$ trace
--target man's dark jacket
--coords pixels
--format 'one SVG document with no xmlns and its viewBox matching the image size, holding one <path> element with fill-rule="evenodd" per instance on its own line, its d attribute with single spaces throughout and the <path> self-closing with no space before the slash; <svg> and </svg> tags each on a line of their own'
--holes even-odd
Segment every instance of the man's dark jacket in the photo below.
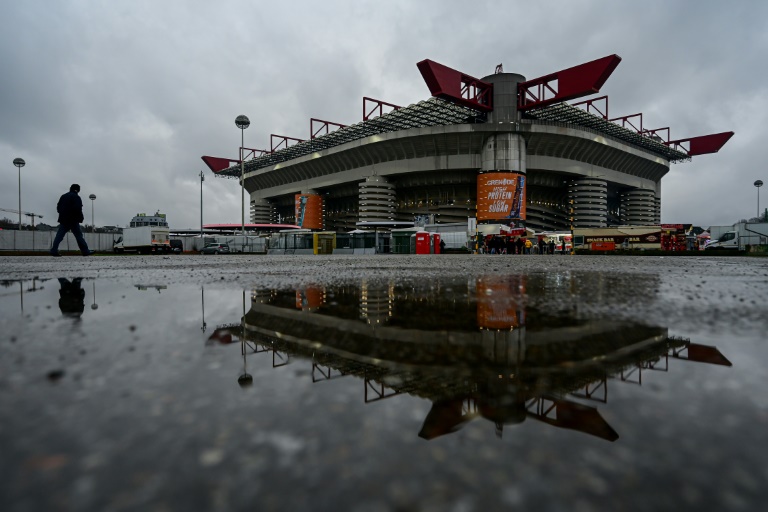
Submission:
<svg viewBox="0 0 768 512">
<path fill-rule="evenodd" d="M 83 206 L 82 201 L 78 194 L 73 191 L 71 191 L 62 195 L 57 205 L 58 221 L 61 224 L 80 224 L 84 219 L 82 210 Z"/>
</svg>

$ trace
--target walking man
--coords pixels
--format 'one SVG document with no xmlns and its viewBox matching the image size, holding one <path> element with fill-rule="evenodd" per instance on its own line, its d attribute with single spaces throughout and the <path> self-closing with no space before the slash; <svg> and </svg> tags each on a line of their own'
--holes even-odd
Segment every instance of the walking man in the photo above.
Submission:
<svg viewBox="0 0 768 512">
<path fill-rule="evenodd" d="M 58 251 L 59 245 L 68 231 L 72 232 L 75 238 L 83 256 L 88 256 L 93 252 L 89 250 L 80 228 L 80 223 L 84 218 L 82 210 L 83 206 L 82 201 L 78 194 L 81 187 L 77 184 L 72 184 L 69 192 L 62 195 L 57 203 L 57 207 L 59 227 L 49 254 L 53 256 L 61 256 Z"/>
</svg>

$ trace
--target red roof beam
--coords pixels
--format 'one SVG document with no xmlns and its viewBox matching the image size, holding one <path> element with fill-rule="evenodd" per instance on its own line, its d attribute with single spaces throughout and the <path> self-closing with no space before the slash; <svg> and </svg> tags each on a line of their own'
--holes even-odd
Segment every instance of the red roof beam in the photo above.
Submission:
<svg viewBox="0 0 768 512">
<path fill-rule="evenodd" d="M 383 109 L 385 106 L 390 107 L 394 110 L 400 109 L 401 107 L 393 104 L 367 97 L 363 97 L 363 121 L 366 121 L 374 117 L 382 116 L 384 114 Z M 374 104 L 372 109 L 368 110 L 367 105 L 369 102 Z M 373 115 L 376 110 L 378 110 L 378 114 Z"/>
<path fill-rule="evenodd" d="M 426 59 L 416 64 L 433 96 L 478 110 L 488 112 L 493 111 L 493 85 L 433 61 Z"/>
<path fill-rule="evenodd" d="M 310 129 L 311 139 L 330 133 L 330 127 L 333 126 L 337 128 L 343 128 L 347 126 L 342 124 L 322 120 L 314 118 L 310 118 Z M 314 126 L 317 122 L 320 126 L 315 130 Z M 325 129 L 325 133 L 318 135 L 323 129 Z"/>
<path fill-rule="evenodd" d="M 270 153 L 270 151 L 261 149 L 255 149 L 251 148 L 241 147 L 240 150 L 244 160 L 251 158 L 261 157 Z"/>
<path fill-rule="evenodd" d="M 578 106 L 585 105 L 584 110 L 589 113 L 594 113 L 590 110 L 595 110 L 598 114 L 594 114 L 606 120 L 608 119 L 608 95 L 598 97 L 571 104 L 574 106 Z M 602 103 L 602 109 L 595 104 L 599 102 Z"/>
<path fill-rule="evenodd" d="M 289 147 L 289 141 L 293 141 L 297 143 L 304 142 L 304 140 L 296 138 L 281 135 L 271 134 L 270 137 L 270 145 L 271 149 L 270 152 L 273 152 L 279 149 L 285 149 Z M 273 140 L 278 139 L 277 145 Z M 284 144 L 284 148 L 280 147 Z"/>
<path fill-rule="evenodd" d="M 601 88 L 621 61 L 621 57 L 614 54 L 586 63 L 563 70 L 518 84 L 518 109 L 522 111 L 544 107 L 552 104 L 570 100 L 599 92 Z"/>
<path fill-rule="evenodd" d="M 671 136 L 669 127 L 665 127 L 663 128 L 651 129 L 641 130 L 640 134 L 663 143 L 667 144 L 669 141 Z M 663 138 L 660 134 L 666 131 L 666 138 Z"/>
<path fill-rule="evenodd" d="M 621 126 L 625 128 L 627 124 L 638 133 L 643 133 L 643 113 L 638 113 L 632 115 L 624 116 L 611 119 L 608 119 L 609 122 L 621 121 Z M 634 118 L 639 118 L 639 128 L 630 120 Z"/>
<path fill-rule="evenodd" d="M 218 173 L 230 167 L 230 164 L 235 163 L 239 164 L 241 160 L 235 160 L 226 158 L 207 156 L 202 156 L 201 158 L 211 171 Z"/>
<path fill-rule="evenodd" d="M 674 147 L 676 149 L 684 151 L 690 156 L 695 156 L 705 154 L 717 153 L 734 134 L 733 131 L 719 133 L 666 142 L 666 145 Z"/>
</svg>

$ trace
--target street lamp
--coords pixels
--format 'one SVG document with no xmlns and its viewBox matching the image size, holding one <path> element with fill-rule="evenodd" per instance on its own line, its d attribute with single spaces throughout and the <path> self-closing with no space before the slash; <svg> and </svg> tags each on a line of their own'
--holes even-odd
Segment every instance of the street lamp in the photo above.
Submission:
<svg viewBox="0 0 768 512">
<path fill-rule="evenodd" d="M 203 189 L 204 173 L 201 169 L 199 175 L 201 183 L 200 196 L 200 230 L 201 242 L 203 238 Z"/>
<path fill-rule="evenodd" d="M 244 139 L 244 129 L 248 128 L 250 124 L 248 117 L 244 115 L 238 115 L 235 121 L 236 126 L 241 130 L 241 144 L 239 154 L 241 166 L 241 224 L 242 234 L 245 235 L 244 224 L 244 161 L 243 157 Z"/>
<path fill-rule="evenodd" d="M 18 200 L 19 206 L 19 225 L 18 230 L 21 231 L 22 227 L 22 223 L 21 216 L 22 218 L 21 205 L 21 196 L 20 173 L 20 169 L 25 166 L 25 160 L 21 158 L 14 158 L 13 163 L 18 169 L 18 180 L 19 202 Z"/>
<path fill-rule="evenodd" d="M 94 211 L 94 203 L 96 198 L 96 194 L 91 194 L 90 193 L 89 198 L 92 202 L 92 232 L 95 232 Z"/>
<path fill-rule="evenodd" d="M 763 181 L 761 180 L 755 180 L 754 185 L 757 189 L 757 215 L 758 219 L 760 217 L 759 202 L 759 188 L 763 185 Z"/>
</svg>

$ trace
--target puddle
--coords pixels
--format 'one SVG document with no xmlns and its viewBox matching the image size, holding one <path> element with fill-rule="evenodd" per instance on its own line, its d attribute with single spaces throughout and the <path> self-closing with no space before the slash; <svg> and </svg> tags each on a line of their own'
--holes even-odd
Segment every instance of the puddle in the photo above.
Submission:
<svg viewBox="0 0 768 512">
<path fill-rule="evenodd" d="M 47 456 L 71 472 L 54 484 L 35 470 L 12 478 L 7 496 L 24 504 L 40 504 L 28 491 L 30 483 L 51 489 L 72 486 L 87 473 L 94 491 L 84 501 L 91 509 L 138 502 L 120 495 L 122 471 L 145 478 L 172 478 L 167 488 L 151 490 L 154 501 L 184 491 L 196 496 L 191 483 L 215 467 L 230 475 L 231 483 L 218 483 L 235 502 L 267 492 L 284 508 L 309 505 L 312 494 L 330 499 L 323 486 L 353 503 L 375 498 L 385 503 L 424 504 L 412 482 L 434 483 L 428 475 L 440 475 L 441 503 L 474 496 L 480 473 L 490 475 L 488 504 L 524 502 L 546 493 L 551 482 L 561 482 L 562 498 L 606 496 L 617 477 L 639 495 L 652 486 L 701 485 L 716 471 L 750 496 L 761 493 L 765 473 L 745 479 L 742 472 L 763 467 L 761 456 L 740 441 L 764 442 L 768 407 L 762 393 L 766 348 L 758 337 L 719 339 L 686 333 L 647 316 L 593 316 L 589 304 L 610 299 L 617 310 L 630 311 L 641 300 L 652 301 L 660 283 L 646 278 L 643 299 L 619 292 L 610 283 L 575 280 L 567 273 L 403 281 L 366 281 L 340 286 L 303 286 L 297 289 L 238 289 L 70 278 L 3 282 L 0 291 L 0 324 L 5 334 L 0 349 L 0 395 L 5 433 L 0 448 L 9 455 L 0 465 L 5 474 Z M 706 504 L 707 489 L 686 494 L 691 505 Z M 647 510 L 665 506 L 664 497 L 649 498 Z M 236 488 L 253 477 L 260 481 L 245 491 Z M 390 482 L 382 490 L 368 487 L 375 480 Z M 689 470 L 687 484 L 675 475 Z M 290 493 L 295 484 L 307 493 Z"/>
</svg>

